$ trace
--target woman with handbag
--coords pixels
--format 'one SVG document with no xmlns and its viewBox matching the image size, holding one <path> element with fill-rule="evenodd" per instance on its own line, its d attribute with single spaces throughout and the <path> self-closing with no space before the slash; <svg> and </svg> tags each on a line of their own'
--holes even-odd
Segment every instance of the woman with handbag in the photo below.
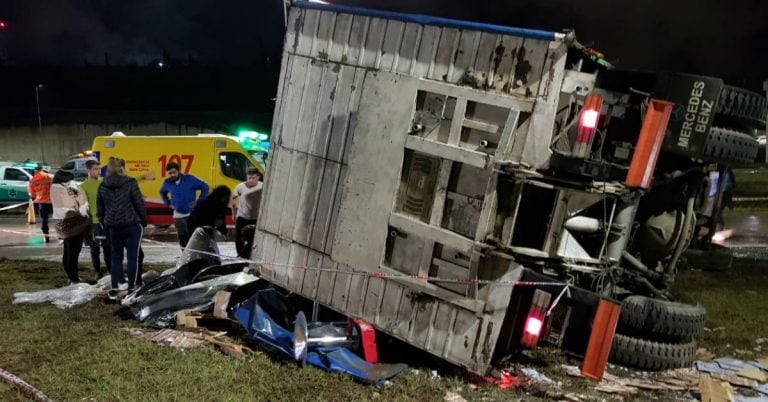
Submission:
<svg viewBox="0 0 768 402">
<path fill-rule="evenodd" d="M 63 256 L 62 261 L 64 270 L 71 284 L 80 283 L 78 261 L 85 237 L 89 235 L 90 231 L 87 199 L 85 193 L 74 180 L 73 174 L 59 170 L 55 173 L 50 191 L 51 201 L 53 208 L 53 219 L 57 220 L 56 227 L 58 235 L 63 241 Z"/>
</svg>

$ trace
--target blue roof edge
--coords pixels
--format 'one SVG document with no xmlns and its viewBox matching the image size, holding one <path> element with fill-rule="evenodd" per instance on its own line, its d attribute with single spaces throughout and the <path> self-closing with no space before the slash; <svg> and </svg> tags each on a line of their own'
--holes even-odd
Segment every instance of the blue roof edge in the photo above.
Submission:
<svg viewBox="0 0 768 402">
<path fill-rule="evenodd" d="M 565 40 L 567 35 L 563 33 L 541 30 L 506 26 L 460 20 L 438 17 L 420 14 L 414 14 L 388 11 L 349 6 L 318 3 L 301 0 L 294 0 L 293 5 L 301 8 L 339 12 L 344 13 L 364 16 L 397 20 L 425 25 L 431 25 L 462 29 L 467 29 L 485 32 L 549 41 L 558 41 Z"/>
</svg>

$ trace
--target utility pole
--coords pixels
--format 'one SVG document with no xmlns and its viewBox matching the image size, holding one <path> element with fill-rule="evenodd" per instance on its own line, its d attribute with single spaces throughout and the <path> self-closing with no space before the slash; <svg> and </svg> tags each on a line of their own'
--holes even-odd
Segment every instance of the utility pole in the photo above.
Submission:
<svg viewBox="0 0 768 402">
<path fill-rule="evenodd" d="M 45 162 L 44 149 L 44 145 L 42 125 L 41 118 L 40 106 L 39 95 L 39 89 L 43 88 L 43 84 L 39 84 L 35 86 L 35 94 L 36 98 L 37 112 L 39 132 L 39 136 L 41 152 L 41 162 Z"/>
</svg>

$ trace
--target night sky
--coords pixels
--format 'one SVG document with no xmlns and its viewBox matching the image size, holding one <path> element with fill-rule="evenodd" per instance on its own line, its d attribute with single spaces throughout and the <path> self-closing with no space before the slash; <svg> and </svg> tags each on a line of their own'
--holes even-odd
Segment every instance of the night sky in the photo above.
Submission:
<svg viewBox="0 0 768 402">
<path fill-rule="evenodd" d="M 8 24 L 0 34 L 0 57 L 6 58 L 6 64 L 104 65 L 106 52 L 112 65 L 146 65 L 163 59 L 163 53 L 178 64 L 229 65 L 248 66 L 278 57 L 282 46 L 283 24 L 281 0 L 141 0 L 123 1 L 101 0 L 0 0 L 0 19 Z M 763 80 L 768 79 L 768 0 L 733 0 L 728 2 L 708 0 L 646 0 L 624 1 L 596 0 L 517 0 L 495 1 L 469 0 L 341 0 L 340 4 L 427 14 L 507 25 L 549 29 L 574 28 L 581 43 L 602 51 L 610 61 L 625 69 L 670 70 L 718 76 L 733 84 L 761 90 Z"/>
</svg>

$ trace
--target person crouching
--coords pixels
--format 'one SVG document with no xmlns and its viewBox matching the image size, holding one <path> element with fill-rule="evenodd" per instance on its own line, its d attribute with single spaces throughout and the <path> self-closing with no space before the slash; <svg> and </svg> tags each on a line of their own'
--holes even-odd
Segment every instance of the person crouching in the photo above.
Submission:
<svg viewBox="0 0 768 402">
<path fill-rule="evenodd" d="M 64 270 L 71 284 L 81 282 L 78 265 L 79 255 L 83 245 L 85 233 L 90 230 L 90 219 L 88 213 L 88 205 L 86 195 L 74 180 L 74 175 L 60 170 L 54 175 L 50 191 L 50 195 L 53 212 L 53 219 L 57 221 L 55 228 L 59 237 L 63 239 L 63 253 L 62 262 Z"/>
</svg>

